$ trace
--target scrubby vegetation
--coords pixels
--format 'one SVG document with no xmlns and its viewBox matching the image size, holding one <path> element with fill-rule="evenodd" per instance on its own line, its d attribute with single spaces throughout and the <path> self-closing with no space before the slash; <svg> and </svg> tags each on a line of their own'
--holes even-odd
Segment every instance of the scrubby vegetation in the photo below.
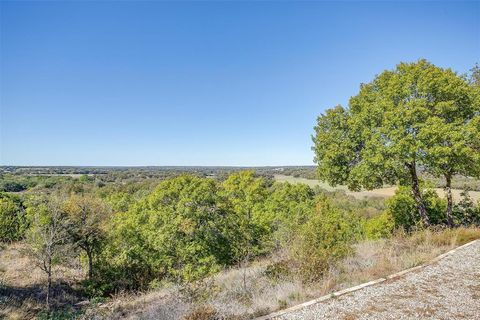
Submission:
<svg viewBox="0 0 480 320">
<path fill-rule="evenodd" d="M 271 179 L 272 169 L 243 170 L 239 168 L 150 170 L 106 169 L 68 169 L 67 175 L 49 176 L 42 172 L 19 172 L 10 168 L 0 178 L 0 241 L 5 245 L 2 261 L 11 256 L 28 260 L 41 275 L 26 288 L 19 288 L 8 265 L 1 265 L 0 302 L 2 315 L 21 313 L 47 318 L 72 317 L 117 318 L 138 315 L 142 318 L 182 318 L 186 319 L 243 318 L 263 314 L 338 288 L 419 264 L 456 245 L 480 237 L 480 205 L 473 202 L 465 190 L 462 200 L 455 203 L 450 195 L 452 177 L 456 174 L 478 176 L 480 172 L 478 86 L 448 70 L 440 69 L 423 60 L 412 64 L 401 64 L 393 71 L 385 71 L 369 84 L 362 85 L 360 93 L 351 99 L 349 108 L 337 107 L 328 111 L 318 119 L 314 140 L 319 177 L 333 185 L 342 183 L 352 189 L 381 187 L 386 184 L 399 185 L 396 194 L 388 200 L 375 198 L 358 200 L 341 191 L 329 191 L 301 184 L 279 183 Z M 422 179 L 421 170 L 446 181 L 445 190 L 447 196 L 444 200 Z M 149 300 L 149 308 L 140 307 L 140 299 Z M 101 307 L 99 303 L 118 304 L 108 309 Z"/>
<path fill-rule="evenodd" d="M 357 254 L 364 242 L 392 243 L 426 234 L 431 239 L 448 237 L 439 247 L 455 245 L 454 234 L 464 236 L 467 231 L 441 231 L 442 236 L 433 231 L 415 231 L 423 228 L 410 192 L 407 188 L 400 188 L 394 197 L 386 201 L 379 199 L 357 200 L 340 191 L 330 192 L 300 184 L 273 183 L 249 170 L 232 174 L 222 181 L 186 174 L 163 180 L 154 189 L 135 196 L 113 187 L 97 187 L 94 181 L 84 182 L 81 188 L 65 193 L 58 190 L 24 194 L 20 197 L 8 194 L 2 195 L 2 234 L 10 233 L 2 239 L 5 243 L 20 240 L 25 244 L 21 252 L 28 255 L 45 275 L 45 310 L 72 312 L 54 296 L 58 293 L 58 268 L 74 265 L 77 260 L 84 276 L 75 280 L 76 297 L 93 301 L 131 292 L 169 292 L 167 301 L 174 295 L 188 302 L 183 314 L 205 304 L 225 316 L 229 313 L 208 297 L 215 296 L 220 297 L 235 288 L 234 301 L 240 305 L 232 315 L 243 316 L 262 312 L 261 307 L 255 305 L 260 290 L 251 276 L 259 277 L 269 283 L 270 290 L 278 290 L 285 285 L 294 288 L 294 292 L 268 305 L 265 312 L 300 301 L 332 287 L 324 282 L 347 261 Z M 430 222 L 440 227 L 448 225 L 445 217 L 446 201 L 439 198 L 435 192 L 425 188 L 422 192 Z M 456 204 L 454 209 L 457 225 L 474 226 L 480 223 L 480 208 L 465 195 L 464 200 Z M 218 283 L 218 277 L 237 271 L 232 289 Z M 471 238 L 478 237 L 478 229 L 471 229 Z M 9 292 L 9 284 L 5 283 L 3 291 Z M 327 286 L 320 290 L 317 283 Z M 395 266 L 387 270 L 397 270 L 400 266 Z M 250 304 L 255 310 L 245 309 Z M 397 230 L 412 233 L 408 235 Z"/>
</svg>

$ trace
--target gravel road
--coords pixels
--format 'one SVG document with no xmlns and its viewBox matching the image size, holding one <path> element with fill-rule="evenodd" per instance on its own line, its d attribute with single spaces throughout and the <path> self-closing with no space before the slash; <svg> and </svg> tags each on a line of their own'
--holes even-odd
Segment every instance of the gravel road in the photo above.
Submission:
<svg viewBox="0 0 480 320">
<path fill-rule="evenodd" d="M 480 319 L 480 240 L 471 245 L 461 248 L 437 262 L 426 267 L 400 277 L 338 297 L 327 300 L 281 316 L 276 319 L 342 319 L 346 320 L 367 319 L 417 319 Z"/>
</svg>

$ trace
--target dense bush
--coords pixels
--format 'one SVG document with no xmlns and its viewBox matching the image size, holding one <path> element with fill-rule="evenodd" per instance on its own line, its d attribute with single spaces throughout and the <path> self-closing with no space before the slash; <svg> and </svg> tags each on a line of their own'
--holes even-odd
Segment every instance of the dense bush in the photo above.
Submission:
<svg viewBox="0 0 480 320">
<path fill-rule="evenodd" d="M 387 213 L 393 217 L 395 227 L 403 227 L 406 231 L 410 231 L 420 225 L 420 218 L 415 209 L 415 203 L 411 195 L 411 189 L 404 187 L 400 187 L 396 192 L 394 197 L 387 200 Z M 462 193 L 462 199 L 454 205 L 453 212 L 454 224 L 467 226 L 472 225 L 480 225 L 480 206 L 474 204 L 467 191 Z M 448 222 L 445 211 L 446 205 L 446 200 L 441 198 L 434 189 L 424 189 L 423 195 L 429 219 L 432 225 L 447 225 Z"/>
<path fill-rule="evenodd" d="M 390 212 L 386 211 L 376 216 L 365 220 L 364 220 L 362 225 L 365 237 L 365 238 L 370 239 L 375 239 L 386 238 L 390 237 L 393 231 L 394 231 L 395 223 L 392 216 L 391 216 Z"/>
<path fill-rule="evenodd" d="M 336 207 L 325 198 L 318 200 L 316 211 L 312 216 L 300 229 L 293 245 L 293 256 L 296 260 L 299 266 L 300 271 L 305 280 L 314 280 L 320 277 L 327 271 L 329 267 L 348 255 L 352 252 L 352 244 L 359 235 L 359 221 L 352 213 L 344 211 Z"/>
<path fill-rule="evenodd" d="M 8 242 L 20 240 L 24 237 L 25 231 L 27 227 L 27 221 L 24 208 L 22 202 L 19 197 L 14 196 L 4 193 L 0 193 L 0 242 Z"/>
<path fill-rule="evenodd" d="M 369 238 L 378 238 L 390 235 L 394 226 L 393 217 L 387 212 L 380 214 L 385 206 L 380 199 L 359 201 L 342 193 L 328 193 L 322 192 L 318 195 L 307 185 L 283 183 L 270 184 L 252 171 L 240 171 L 230 175 L 223 181 L 186 175 L 165 179 L 152 193 L 135 202 L 127 193 L 115 191 L 105 194 L 108 188 L 102 188 L 103 196 L 117 211 L 107 230 L 107 237 L 100 256 L 93 281 L 87 282 L 87 288 L 95 294 L 125 289 L 143 289 L 168 282 L 186 284 L 200 280 L 227 266 L 236 264 L 242 266 L 256 257 L 285 249 L 292 252 L 289 263 L 297 266 L 307 281 L 318 277 L 330 266 L 350 252 L 353 241 L 363 235 Z"/>
<path fill-rule="evenodd" d="M 107 203 L 111 206 L 113 211 L 116 212 L 126 212 L 135 201 L 134 197 L 130 194 L 126 192 L 114 192 L 105 196 L 106 200 Z"/>
<path fill-rule="evenodd" d="M 119 288 L 147 288 L 150 282 L 166 280 L 183 283 L 197 280 L 211 274 L 232 261 L 231 244 L 228 239 L 228 209 L 219 200 L 216 182 L 210 179 L 204 179 L 188 175 L 184 175 L 160 183 L 153 193 L 134 205 L 128 212 L 117 214 L 113 221 L 107 245 L 103 253 L 102 265 L 109 270 L 98 270 L 105 278 L 99 282 L 108 282 Z"/>
<path fill-rule="evenodd" d="M 0 174 L 0 192 L 20 192 L 28 190 L 37 189 L 51 189 L 59 186 L 63 184 L 72 182 L 72 178 L 69 176 L 59 176 L 37 175 L 29 175 L 7 174 Z"/>
<path fill-rule="evenodd" d="M 480 200 L 476 206 L 473 201 L 470 197 L 467 190 L 461 193 L 462 198 L 459 202 L 454 205 L 453 210 L 454 223 L 457 225 L 466 225 L 464 226 L 475 225 L 480 226 Z"/>
<path fill-rule="evenodd" d="M 302 225 L 311 219 L 315 206 L 314 192 L 306 185 L 277 184 L 271 185 L 263 178 L 250 171 L 232 173 L 224 182 L 190 175 L 183 175 L 165 180 L 151 193 L 138 201 L 134 202 L 124 193 L 115 192 L 104 197 L 118 210 L 107 228 L 106 239 L 97 263 L 95 275 L 92 281 L 85 282 L 91 294 L 99 294 L 125 289 L 143 289 L 167 282 L 186 284 L 200 280 L 216 272 L 222 267 L 237 264 L 242 265 L 260 255 L 269 253 L 281 246 L 287 246 Z"/>
<path fill-rule="evenodd" d="M 263 212 L 263 216 L 268 222 L 270 239 L 276 242 L 274 244 L 276 248 L 282 245 L 287 245 L 294 235 L 297 228 L 305 223 L 309 218 L 314 210 L 315 195 L 312 189 L 306 185 L 302 184 L 291 184 L 287 182 L 285 183 L 278 183 L 274 184 L 269 195 L 265 201 Z"/>
<path fill-rule="evenodd" d="M 392 216 L 395 223 L 395 227 L 401 227 L 408 231 L 409 231 L 416 227 L 421 225 L 421 219 L 416 208 L 416 204 L 412 196 L 411 189 L 406 187 L 399 187 L 394 196 L 387 200 L 388 213 Z M 423 197 L 427 212 L 428 217 L 432 225 L 446 224 L 447 222 L 445 213 L 446 201 L 438 196 L 435 190 L 431 189 L 427 189 L 423 191 Z"/>
<path fill-rule="evenodd" d="M 263 207 L 268 195 L 267 185 L 265 179 L 261 177 L 257 177 L 253 171 L 242 171 L 230 175 L 221 185 L 219 191 L 219 195 L 224 206 L 229 208 L 230 212 L 228 219 L 230 226 L 228 231 L 234 260 L 239 263 L 250 259 L 266 252 L 268 239 L 266 237 L 271 231 L 271 221 L 265 216 Z"/>
</svg>

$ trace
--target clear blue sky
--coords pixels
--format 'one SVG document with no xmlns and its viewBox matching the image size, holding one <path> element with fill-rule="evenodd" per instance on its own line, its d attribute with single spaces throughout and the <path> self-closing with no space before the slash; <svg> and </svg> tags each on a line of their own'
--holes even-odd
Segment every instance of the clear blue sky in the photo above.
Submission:
<svg viewBox="0 0 480 320">
<path fill-rule="evenodd" d="M 316 116 L 328 107 L 347 103 L 349 97 L 357 93 L 360 83 L 369 81 L 382 70 L 393 68 L 397 62 L 425 58 L 438 65 L 464 73 L 480 60 L 480 2 L 347 2 L 337 3 L 311 2 L 90 2 L 3 2 L 1 6 L 1 72 L 0 165 L 291 165 L 312 164 L 311 137 Z"/>
</svg>

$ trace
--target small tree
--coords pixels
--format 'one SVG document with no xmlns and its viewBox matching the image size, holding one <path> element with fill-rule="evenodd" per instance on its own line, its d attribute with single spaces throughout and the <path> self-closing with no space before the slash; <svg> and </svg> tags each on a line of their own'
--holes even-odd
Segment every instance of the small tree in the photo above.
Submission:
<svg viewBox="0 0 480 320">
<path fill-rule="evenodd" d="M 55 264 L 59 263 L 65 258 L 69 241 L 69 237 L 67 231 L 67 221 L 66 216 L 63 210 L 63 200 L 57 197 L 35 199 L 27 209 L 30 226 L 27 232 L 27 242 L 29 246 L 28 252 L 34 259 L 37 266 L 46 273 L 47 277 L 46 304 L 47 310 L 50 310 L 50 297 L 53 273 L 52 268 Z"/>
<path fill-rule="evenodd" d="M 88 276 L 90 280 L 93 275 L 93 264 L 94 256 L 100 247 L 104 234 L 103 225 L 110 214 L 110 208 L 101 200 L 90 195 L 81 195 L 83 196 L 72 195 L 65 204 L 64 208 L 68 216 L 69 227 L 68 230 L 74 244 L 84 251 L 87 257 L 88 265 Z"/>
<path fill-rule="evenodd" d="M 462 198 L 459 202 L 454 205 L 453 211 L 453 215 L 457 224 L 462 224 L 466 226 L 473 225 L 480 225 L 480 200 L 476 207 L 467 190 L 465 190 L 461 194 Z"/>
<path fill-rule="evenodd" d="M 316 211 L 306 223 L 300 227 L 292 248 L 292 255 L 300 268 L 300 272 L 305 280 L 310 281 L 316 280 L 320 277 L 333 265 L 341 259 L 353 252 L 352 245 L 360 234 L 359 225 L 359 221 L 355 219 L 354 215 L 350 213 L 333 206 L 327 198 L 320 198 L 317 204 Z"/>
</svg>

